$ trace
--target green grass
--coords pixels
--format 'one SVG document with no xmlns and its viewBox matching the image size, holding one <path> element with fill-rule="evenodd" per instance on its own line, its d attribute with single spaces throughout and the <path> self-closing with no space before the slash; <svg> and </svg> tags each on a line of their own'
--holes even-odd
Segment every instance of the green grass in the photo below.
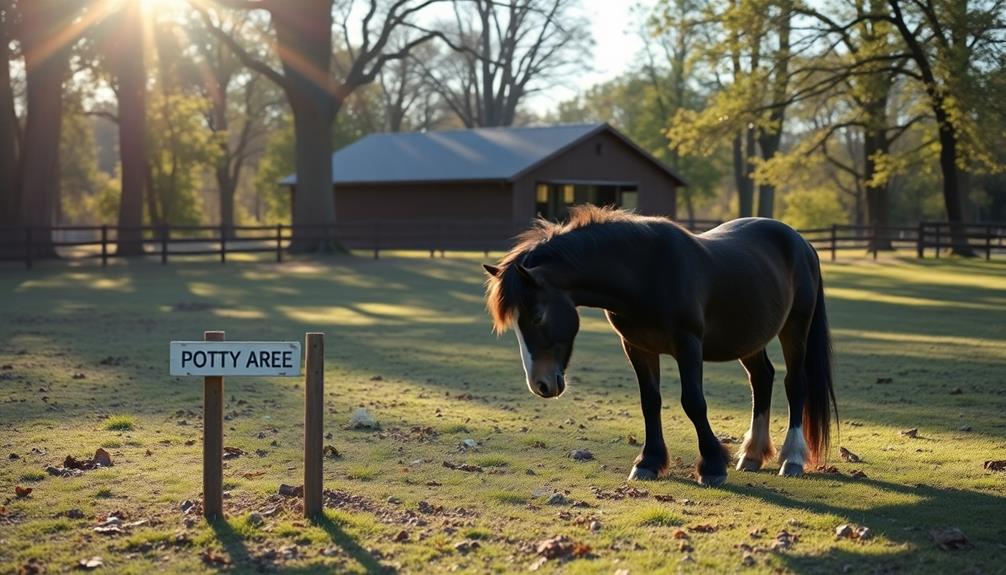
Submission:
<svg viewBox="0 0 1006 575">
<path fill-rule="evenodd" d="M 843 424 L 831 463 L 843 474 L 780 479 L 774 462 L 758 473 L 731 472 L 724 488 L 703 489 L 692 478 L 696 447 L 694 430 L 678 404 L 677 372 L 669 357 L 662 362 L 664 429 L 673 464 L 661 481 L 637 485 L 645 496 L 614 498 L 639 450 L 625 438 L 644 437 L 634 377 L 600 312 L 585 310 L 564 397 L 546 402 L 527 393 L 514 336 L 493 337 L 482 306 L 480 257 L 450 258 L 338 258 L 269 263 L 120 263 L 106 269 L 45 261 L 30 272 L 7 265 L 0 272 L 0 573 L 16 572 L 30 558 L 42 559 L 50 573 L 71 570 L 82 557 L 103 556 L 105 573 L 212 573 L 218 570 L 201 559 L 203 551 L 230 559 L 233 572 L 362 573 L 525 572 L 535 560 L 536 542 L 561 534 L 590 547 L 594 557 L 544 564 L 543 573 L 716 573 L 740 571 L 744 545 L 756 548 L 751 573 L 901 572 L 908 573 L 1001 572 L 1006 534 L 1006 474 L 984 472 L 982 462 L 1006 457 L 1006 320 L 1006 264 L 955 260 L 853 261 L 825 265 L 828 307 L 835 343 L 837 393 Z M 300 485 L 303 477 L 303 381 L 280 378 L 226 378 L 224 443 L 246 453 L 225 463 L 226 521 L 188 523 L 180 503 L 201 498 L 202 379 L 168 376 L 168 341 L 200 338 L 208 329 L 223 329 L 230 340 L 301 339 L 306 331 L 326 332 L 325 441 L 344 455 L 324 462 L 324 478 L 334 503 L 320 522 L 304 521 L 295 504 L 274 496 L 281 483 Z M 706 364 L 705 387 L 711 424 L 717 435 L 742 436 L 750 416 L 750 395 L 739 364 Z M 43 473 L 69 456 L 88 459 L 100 445 L 109 451 L 115 466 L 64 478 Z M 774 441 L 781 442 L 786 426 L 784 366 L 778 344 L 768 350 L 778 370 L 770 422 Z M 964 551 L 940 551 L 929 537 L 931 529 L 961 527 L 972 545 Z M 93 532 L 98 519 L 116 510 L 138 524 L 120 537 Z M 834 529 L 845 522 L 868 526 L 876 535 L 866 542 L 835 541 Z M 348 430 L 351 415 L 363 406 L 382 424 L 379 430 Z M 765 551 L 782 529 L 800 537 L 785 551 Z M 590 449 L 595 459 L 579 463 L 567 457 L 571 449 Z M 856 465 L 837 458 L 838 445 L 862 457 Z M 548 505 L 545 499 L 555 491 L 567 494 L 568 504 Z M 27 498 L 14 498 L 15 484 L 34 489 Z M 455 544 L 477 539 L 479 546 L 462 553 Z M 452 469 L 443 464 L 475 464 L 481 471 Z M 911 426 L 919 429 L 915 440 L 899 433 Z M 478 451 L 462 447 L 465 438 L 477 441 Z"/>
<path fill-rule="evenodd" d="M 640 526 L 671 527 L 683 525 L 684 521 L 678 514 L 665 508 L 659 507 L 654 507 L 641 510 L 637 515 L 637 522 Z"/>
<path fill-rule="evenodd" d="M 111 417 L 106 420 L 103 426 L 105 430 L 114 431 L 133 431 L 136 425 L 134 418 L 126 415 L 117 415 Z"/>
</svg>

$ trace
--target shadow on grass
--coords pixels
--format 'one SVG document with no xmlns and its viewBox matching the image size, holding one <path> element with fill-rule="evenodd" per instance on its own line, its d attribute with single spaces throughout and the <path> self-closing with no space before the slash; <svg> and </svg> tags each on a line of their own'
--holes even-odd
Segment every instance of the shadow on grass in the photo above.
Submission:
<svg viewBox="0 0 1006 575">
<path fill-rule="evenodd" d="M 757 498 L 781 508 L 803 513 L 807 511 L 839 517 L 844 522 L 865 525 L 878 537 L 891 542 L 885 550 L 871 544 L 860 547 L 833 546 L 819 553 L 781 553 L 776 556 L 787 568 L 799 573 L 828 573 L 845 572 L 868 573 L 911 572 L 919 570 L 930 572 L 949 572 L 960 567 L 960 561 L 966 561 L 979 572 L 996 572 L 1003 567 L 998 561 L 1006 535 L 1006 522 L 996 510 L 1006 508 L 1006 497 L 997 494 L 924 485 L 904 485 L 873 479 L 825 474 L 810 474 L 792 481 L 807 481 L 840 484 L 835 491 L 835 503 L 831 503 L 828 498 L 797 498 L 782 490 L 769 489 L 754 483 L 762 473 L 732 473 L 733 481 L 719 488 L 734 495 Z M 847 500 L 848 494 L 840 491 L 844 488 L 868 488 L 912 497 L 915 501 L 864 508 L 851 508 L 840 503 Z M 963 530 L 970 540 L 972 548 L 954 551 L 941 551 L 930 538 L 929 530 L 956 526 Z M 688 483 L 684 478 L 669 478 L 673 482 Z"/>
<path fill-rule="evenodd" d="M 381 574 L 396 573 L 395 569 L 389 566 L 381 564 L 376 557 L 363 547 L 350 535 L 345 532 L 339 525 L 326 515 L 313 519 L 312 523 L 324 530 L 334 544 L 339 547 L 364 568 L 365 572 L 373 574 Z"/>
<path fill-rule="evenodd" d="M 215 534 L 216 538 L 227 553 L 238 572 L 255 571 L 272 571 L 290 574 L 334 573 L 332 565 L 272 566 L 260 564 L 251 556 L 243 538 L 225 518 L 207 522 Z M 387 575 L 397 573 L 393 567 L 381 564 L 376 557 L 362 546 L 336 522 L 326 515 L 310 520 L 311 524 L 322 529 L 331 540 L 334 545 L 338 547 L 366 573 Z"/>
<path fill-rule="evenodd" d="M 219 519 L 206 521 L 215 534 L 217 539 L 229 556 L 232 564 L 242 566 L 250 566 L 252 562 L 251 557 L 242 537 L 233 527 L 227 519 Z"/>
</svg>

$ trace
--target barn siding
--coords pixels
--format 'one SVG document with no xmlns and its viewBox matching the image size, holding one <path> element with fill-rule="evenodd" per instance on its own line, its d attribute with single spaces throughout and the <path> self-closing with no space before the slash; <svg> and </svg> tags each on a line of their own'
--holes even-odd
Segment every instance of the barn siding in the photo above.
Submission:
<svg viewBox="0 0 1006 575">
<path fill-rule="evenodd" d="M 639 201 L 638 212 L 646 214 L 676 217 L 676 191 L 675 180 L 669 175 L 611 133 L 604 131 L 588 138 L 571 149 L 555 157 L 520 177 L 514 184 L 513 211 L 516 220 L 526 220 L 534 217 L 534 194 L 536 184 L 541 181 L 586 180 L 601 182 L 636 182 L 639 190 Z M 601 146 L 599 155 L 596 149 Z"/>
</svg>

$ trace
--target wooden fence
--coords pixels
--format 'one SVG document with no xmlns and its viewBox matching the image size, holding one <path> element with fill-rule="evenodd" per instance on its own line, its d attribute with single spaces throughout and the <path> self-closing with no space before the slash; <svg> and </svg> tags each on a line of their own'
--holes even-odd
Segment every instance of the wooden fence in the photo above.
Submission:
<svg viewBox="0 0 1006 575">
<path fill-rule="evenodd" d="M 162 264 L 181 257 L 212 255 L 225 264 L 229 254 L 274 253 L 276 262 L 282 262 L 293 238 L 294 227 L 280 224 L 273 226 L 236 226 L 228 230 L 219 226 L 182 226 L 122 228 L 115 226 L 0 227 L 0 260 L 22 260 L 28 269 L 39 259 L 55 256 L 68 259 L 98 259 L 104 267 L 111 258 L 124 257 L 120 252 L 159 258 Z M 430 256 L 447 251 L 499 251 L 508 249 L 514 236 L 527 225 L 508 221 L 443 220 L 347 221 L 334 227 L 306 226 L 295 229 L 302 238 L 333 238 L 349 249 L 370 251 L 376 259 L 382 250 L 429 250 Z M 942 251 L 963 240 L 977 254 L 989 259 L 995 254 L 1006 253 L 1006 223 L 977 223 L 957 224 L 956 235 L 947 222 L 921 222 L 915 226 L 869 226 L 839 225 L 799 231 L 822 253 L 827 252 L 833 262 L 840 252 L 859 252 L 877 258 L 878 252 L 892 249 L 914 251 L 920 259 L 930 253 L 939 258 Z M 678 221 L 693 232 L 705 231 L 722 223 L 714 220 Z"/>
</svg>

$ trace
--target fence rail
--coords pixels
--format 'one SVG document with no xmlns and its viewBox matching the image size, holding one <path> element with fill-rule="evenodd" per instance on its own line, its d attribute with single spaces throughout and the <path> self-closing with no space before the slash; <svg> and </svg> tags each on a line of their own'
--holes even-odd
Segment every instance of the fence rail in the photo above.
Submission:
<svg viewBox="0 0 1006 575">
<path fill-rule="evenodd" d="M 178 257 L 213 255 L 225 263 L 229 254 L 271 253 L 281 263 L 293 239 L 334 239 L 349 249 L 371 251 L 376 259 L 385 250 L 428 250 L 431 256 L 448 251 L 496 251 L 508 249 L 514 236 L 527 226 L 523 223 L 494 220 L 373 220 L 341 223 L 335 226 L 291 226 L 282 224 L 271 226 L 149 226 L 131 227 L 107 226 L 0 227 L 0 260 L 22 260 L 29 269 L 36 260 L 56 256 L 72 259 L 98 259 L 104 267 L 113 258 L 138 255 L 159 258 L 163 265 Z M 915 226 L 877 226 L 833 225 L 829 227 L 799 230 L 821 253 L 827 252 L 833 262 L 840 252 L 858 251 L 876 258 L 879 252 L 890 250 L 913 250 L 920 259 L 931 253 L 938 258 L 945 249 L 968 250 L 987 259 L 1006 252 L 1006 223 L 978 222 L 952 225 L 946 222 L 921 222 Z M 705 231 L 722 223 L 714 220 L 678 221 L 693 232 Z"/>
</svg>

